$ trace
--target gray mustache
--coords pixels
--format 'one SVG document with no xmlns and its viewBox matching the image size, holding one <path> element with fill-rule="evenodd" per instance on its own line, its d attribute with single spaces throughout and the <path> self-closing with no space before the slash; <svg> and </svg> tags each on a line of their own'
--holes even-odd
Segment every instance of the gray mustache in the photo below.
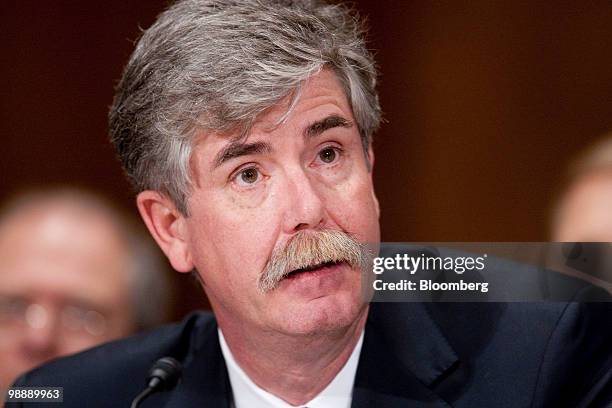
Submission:
<svg viewBox="0 0 612 408">
<path fill-rule="evenodd" d="M 345 262 L 352 267 L 365 268 L 369 257 L 369 253 L 366 247 L 348 234 L 335 230 L 324 230 L 322 231 L 299 231 L 282 247 L 275 249 L 263 272 L 258 279 L 258 287 L 260 291 L 265 293 L 276 288 L 280 281 L 293 271 L 329 262 Z"/>
</svg>

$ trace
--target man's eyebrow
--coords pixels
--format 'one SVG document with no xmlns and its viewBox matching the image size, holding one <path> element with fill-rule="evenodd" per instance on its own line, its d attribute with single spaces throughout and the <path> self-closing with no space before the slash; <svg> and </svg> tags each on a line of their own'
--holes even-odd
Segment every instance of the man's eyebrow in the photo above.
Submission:
<svg viewBox="0 0 612 408">
<path fill-rule="evenodd" d="M 273 152 L 270 143 L 263 142 L 245 143 L 239 140 L 235 140 L 222 149 L 216 156 L 213 162 L 213 170 L 230 160 L 245 155 L 267 153 Z M 352 122 L 337 115 L 331 115 L 321 120 L 315 122 L 309 125 L 304 131 L 304 138 L 313 138 L 332 128 L 339 127 L 349 128 L 353 126 Z"/>
<path fill-rule="evenodd" d="M 327 130 L 332 128 L 339 127 L 349 128 L 353 126 L 353 123 L 350 121 L 337 115 L 332 115 L 320 120 L 315 122 L 310 125 L 305 129 L 304 134 L 304 138 L 312 138 L 317 136 L 321 134 Z"/>
<path fill-rule="evenodd" d="M 263 142 L 245 143 L 239 140 L 232 141 L 232 142 L 225 147 L 217 154 L 213 163 L 213 169 L 217 168 L 229 160 L 246 155 L 266 153 L 270 153 L 273 149 L 269 143 Z"/>
</svg>

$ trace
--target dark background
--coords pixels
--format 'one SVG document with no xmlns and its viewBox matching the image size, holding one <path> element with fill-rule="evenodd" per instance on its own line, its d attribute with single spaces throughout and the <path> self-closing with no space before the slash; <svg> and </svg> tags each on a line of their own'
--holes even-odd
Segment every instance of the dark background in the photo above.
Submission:
<svg viewBox="0 0 612 408">
<path fill-rule="evenodd" d="M 363 1 L 355 5 L 368 18 L 371 29 L 370 45 L 376 52 L 382 74 L 379 88 L 386 121 L 375 139 L 376 165 L 374 175 L 382 210 L 382 232 L 384 241 L 528 241 L 547 240 L 548 213 L 569 159 L 612 127 L 612 5 L 609 1 L 575 2 L 454 1 L 441 4 L 431 1 Z M 0 173 L 0 201 L 24 186 L 71 181 L 103 192 L 135 215 L 134 197 L 107 140 L 106 116 L 115 84 L 138 36 L 138 27 L 148 27 L 167 2 L 158 0 L 66 1 L 0 1 L 0 39 L 2 45 L 0 131 L 3 140 Z M 176 316 L 201 301 L 201 296 L 186 278 L 178 281 L 182 301 Z"/>
</svg>

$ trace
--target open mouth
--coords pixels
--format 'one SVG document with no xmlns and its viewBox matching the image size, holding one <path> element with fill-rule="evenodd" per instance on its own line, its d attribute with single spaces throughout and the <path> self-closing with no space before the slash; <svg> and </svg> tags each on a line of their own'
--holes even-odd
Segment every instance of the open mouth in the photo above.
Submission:
<svg viewBox="0 0 612 408">
<path fill-rule="evenodd" d="M 312 273 L 331 267 L 341 264 L 343 262 L 337 261 L 330 261 L 327 262 L 316 264 L 303 268 L 297 269 L 287 274 L 285 278 L 294 278 L 308 273 Z"/>
</svg>

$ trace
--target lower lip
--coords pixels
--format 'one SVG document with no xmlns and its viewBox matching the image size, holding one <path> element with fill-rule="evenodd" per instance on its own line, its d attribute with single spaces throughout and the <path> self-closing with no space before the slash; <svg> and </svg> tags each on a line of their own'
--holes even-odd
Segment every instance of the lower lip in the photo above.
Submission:
<svg viewBox="0 0 612 408">
<path fill-rule="evenodd" d="M 339 263 L 318 268 L 314 270 L 291 274 L 282 280 L 280 286 L 281 290 L 287 290 L 294 295 L 301 297 L 316 298 L 334 293 L 345 284 L 346 276 L 344 272 L 352 270 L 348 264 L 344 263 Z"/>
<path fill-rule="evenodd" d="M 308 277 L 313 278 L 322 277 L 329 274 L 339 271 L 343 263 L 337 263 L 339 264 L 334 264 L 323 266 L 319 268 L 312 270 L 289 274 L 285 279 L 290 280 L 296 280 L 306 278 Z"/>
</svg>

